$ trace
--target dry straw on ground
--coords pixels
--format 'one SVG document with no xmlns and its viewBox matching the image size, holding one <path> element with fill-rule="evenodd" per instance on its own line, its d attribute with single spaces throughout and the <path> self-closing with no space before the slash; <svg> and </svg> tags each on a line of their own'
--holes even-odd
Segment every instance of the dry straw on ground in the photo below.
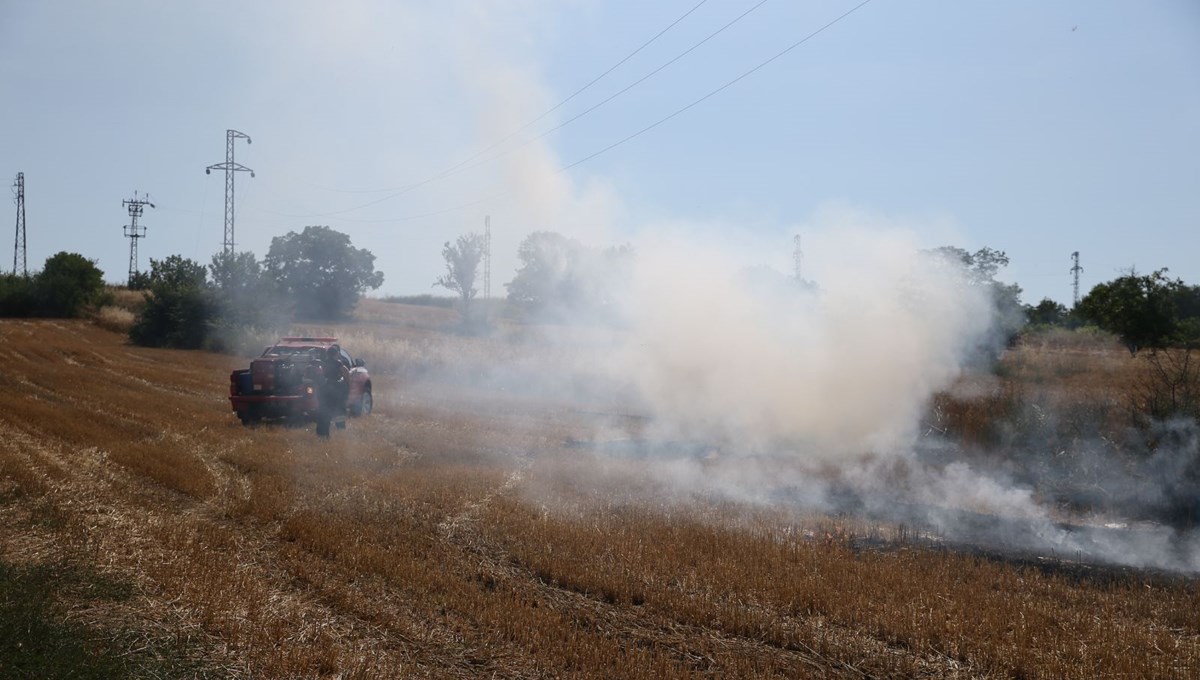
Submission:
<svg viewBox="0 0 1200 680">
<path fill-rule="evenodd" d="M 119 334 L 82 322 L 0 322 L 0 428 L 0 561 L 11 564 L 68 559 L 131 586 L 134 596 L 125 603 L 73 610 L 100 632 L 120 606 L 124 630 L 142 630 L 139 645 L 167 645 L 214 675 L 229 677 L 1027 677 L 1194 677 L 1200 670 L 1200 592 L 1194 579 L 1103 569 L 1056 569 L 931 549 L 901 541 L 863 550 L 864 534 L 901 535 L 859 522 L 673 495 L 649 482 L 638 460 L 600 460 L 565 443 L 590 431 L 601 417 L 591 405 L 512 398 L 487 386 L 426 373 L 419 387 L 406 380 L 420 366 L 525 359 L 520 341 L 448 334 L 453 317 L 375 308 L 370 321 L 336 328 L 352 352 L 366 356 L 375 372 L 378 412 L 321 442 L 308 428 L 269 425 L 244 429 L 227 409 L 227 375 L 242 358 L 130 347 Z M 1038 348 L 1012 362 L 1012 376 L 943 405 L 962 432 L 1018 389 L 1103 397 L 1128 365 L 1104 352 L 1085 360 Z M 1022 362 L 1062 363 L 1064 383 L 1037 385 Z"/>
</svg>

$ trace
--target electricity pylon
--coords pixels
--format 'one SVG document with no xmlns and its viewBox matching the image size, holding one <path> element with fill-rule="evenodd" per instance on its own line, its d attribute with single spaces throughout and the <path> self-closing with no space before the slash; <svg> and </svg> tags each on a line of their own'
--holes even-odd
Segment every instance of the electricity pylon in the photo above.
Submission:
<svg viewBox="0 0 1200 680">
<path fill-rule="evenodd" d="M 255 176 L 253 170 L 234 161 L 234 143 L 236 139 L 243 138 L 250 144 L 252 139 L 247 135 L 236 130 L 227 129 L 226 162 L 212 165 L 206 167 L 206 174 L 210 174 L 213 169 L 225 171 L 225 216 L 223 250 L 226 254 L 233 254 L 235 245 L 234 230 L 234 176 L 236 172 L 249 172 L 251 177 Z"/>
<path fill-rule="evenodd" d="M 16 231 L 14 247 L 13 276 L 17 274 L 19 269 L 22 276 L 28 276 L 27 263 L 27 253 L 25 215 L 24 172 L 18 172 L 13 186 L 17 210 L 16 215 Z"/>
<path fill-rule="evenodd" d="M 146 235 L 146 227 L 138 225 L 138 218 L 142 215 L 145 205 L 154 209 L 155 205 L 148 200 L 149 196 L 139 199 L 136 190 L 133 199 L 122 200 L 123 207 L 127 207 L 131 220 L 131 224 L 124 227 L 124 235 L 130 239 L 130 258 L 127 285 L 132 285 L 138 272 L 138 257 L 137 244 L 138 240 Z"/>
</svg>

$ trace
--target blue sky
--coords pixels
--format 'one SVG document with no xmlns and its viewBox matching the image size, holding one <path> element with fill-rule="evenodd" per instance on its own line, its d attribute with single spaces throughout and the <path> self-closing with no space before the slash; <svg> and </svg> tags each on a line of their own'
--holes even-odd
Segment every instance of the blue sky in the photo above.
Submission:
<svg viewBox="0 0 1200 680">
<path fill-rule="evenodd" d="M 924 244 L 1004 249 L 1013 261 L 1003 277 L 1024 287 L 1026 303 L 1048 296 L 1070 304 L 1070 252 L 1082 252 L 1083 291 L 1133 265 L 1143 272 L 1163 267 L 1192 284 L 1200 281 L 1200 3 L 1184 0 L 1149 2 L 944 2 L 874 0 L 812 39 L 710 99 L 611 151 L 563 173 L 559 169 L 644 128 L 728 82 L 854 7 L 858 1 L 768 1 L 679 61 L 579 120 L 539 139 L 537 135 L 622 89 L 758 4 L 758 0 L 710 0 L 613 72 L 477 162 L 404 193 L 379 191 L 429 179 L 522 128 L 694 7 L 700 0 L 647 2 L 519 0 L 507 2 L 72 2 L 0 3 L 0 95 L 3 102 L 0 171 L 6 181 L 22 170 L 26 178 L 29 261 L 35 267 L 60 249 L 95 257 L 111 282 L 123 282 L 129 261 L 122 199 L 148 191 L 158 208 L 146 212 L 140 264 L 176 253 L 205 262 L 221 248 L 224 180 L 203 170 L 224 160 L 225 129 L 243 130 L 255 141 L 237 146 L 237 159 L 257 173 L 238 176 L 238 246 L 264 256 L 272 237 L 313 224 L 328 224 L 374 252 L 386 278 L 382 293 L 426 293 L 441 270 L 440 245 L 492 218 L 496 293 L 516 268 L 515 247 L 527 233 L 548 228 L 600 245 L 624 242 L 659 228 L 721 236 L 746 247 L 742 257 L 788 271 L 792 234 L 866 225 L 909 230 Z M 10 244 L 13 209 L 9 202 L 0 232 Z M 819 271 L 823 253 L 806 249 L 806 264 Z"/>
</svg>

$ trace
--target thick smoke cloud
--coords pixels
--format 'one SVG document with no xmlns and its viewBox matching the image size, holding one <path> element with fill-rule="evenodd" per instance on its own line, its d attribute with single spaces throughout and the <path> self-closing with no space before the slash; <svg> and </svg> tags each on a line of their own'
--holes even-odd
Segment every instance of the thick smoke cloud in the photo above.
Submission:
<svg viewBox="0 0 1200 680">
<path fill-rule="evenodd" d="M 496 372 L 507 386 L 582 400 L 604 399 L 605 389 L 629 397 L 622 402 L 636 424 L 598 426 L 584 445 L 605 457 L 634 458 L 652 475 L 684 496 L 698 494 L 760 504 L 777 504 L 905 526 L 927 540 L 1038 555 L 1186 571 L 1200 571 L 1200 543 L 1193 534 L 1140 520 L 1140 515 L 1195 488 L 1178 469 L 1197 459 L 1195 430 L 1172 425 L 1173 438 L 1144 461 L 1137 486 L 1119 482 L 1128 471 L 1119 457 L 1090 458 L 1083 465 L 1104 480 L 1114 513 L 1088 516 L 1063 510 L 1061 500 L 1045 496 L 1045 488 L 1079 486 L 1079 465 L 1054 470 L 1039 462 L 1052 457 L 1050 432 L 1024 432 L 1019 442 L 985 454 L 964 451 L 929 425 L 930 403 L 936 393 L 963 389 L 957 382 L 984 347 L 997 347 L 996 311 L 986 288 L 971 285 L 959 269 L 924 253 L 910 230 L 848 227 L 811 239 L 822 260 L 816 284 L 746 266 L 765 254 L 737 244 L 658 230 L 635 239 L 633 271 L 611 297 L 618 311 L 607 308 L 599 318 L 582 311 L 542 339 L 557 365 L 526 364 L 522 368 L 548 377 L 543 381 Z M 1038 421 L 1049 427 L 1055 419 L 1040 410 Z M 978 380 L 974 389 L 995 389 Z"/>
<path fill-rule="evenodd" d="M 781 276 L 773 285 L 750 278 L 729 254 L 729 247 L 653 236 L 638 246 L 634 275 L 625 302 L 630 332 L 621 367 L 652 410 L 661 428 L 673 429 L 680 437 L 714 439 L 725 443 L 734 451 L 788 451 L 805 458 L 829 460 L 905 447 L 915 435 L 920 414 L 931 395 L 954 380 L 967 353 L 983 339 L 990 326 L 990 310 L 985 294 L 963 282 L 961 272 L 925 257 L 905 234 L 861 231 L 842 236 L 833 251 L 823 251 L 829 275 L 815 288 Z"/>
<path fill-rule="evenodd" d="M 528 233 L 549 229 L 598 247 L 629 241 L 636 253 L 631 277 L 617 287 L 607 271 L 583 288 L 610 289 L 613 304 L 601 314 L 579 313 L 494 362 L 485 373 L 494 387 L 566 400 L 616 403 L 639 417 L 636 431 L 609 424 L 590 434 L 596 448 L 621 441 L 614 453 L 634 453 L 660 478 L 684 491 L 710 492 L 757 503 L 782 503 L 923 525 L 944 536 L 1064 554 L 1075 552 L 1121 563 L 1196 569 L 1196 553 L 1169 530 L 1091 532 L 1065 527 L 1027 479 L 966 460 L 952 445 L 929 436 L 923 420 L 931 396 L 950 387 L 981 345 L 990 345 L 994 311 L 984 291 L 965 284 L 959 272 L 919 255 L 922 247 L 961 243 L 945 218 L 900 225 L 841 206 L 819 210 L 804 232 L 814 287 L 799 285 L 783 274 L 748 274 L 748 268 L 765 263 L 789 271 L 790 234 L 776 233 L 772 243 L 747 244 L 738 225 L 639 226 L 606 178 L 559 171 L 564 162 L 548 139 L 532 141 L 529 129 L 485 156 L 494 160 L 455 174 L 451 180 L 333 221 L 376 250 L 385 269 L 401 251 L 431 255 L 387 273 L 390 281 L 432 281 L 442 265 L 436 258 L 441 243 L 480 226 L 479 215 L 450 212 L 415 230 L 391 217 L 438 212 L 469 197 L 504 196 L 486 209 L 493 215 L 495 272 L 515 272 L 517 243 Z M 454 3 L 402 8 L 370 2 L 355 5 L 351 14 L 316 3 L 295 14 L 295 31 L 311 40 L 271 48 L 279 57 L 260 68 L 261 107 L 272 114 L 276 139 L 309 138 L 309 125 L 326 117 L 297 106 L 293 118 L 280 120 L 270 84 L 286 82 L 317 86 L 348 73 L 377 84 L 365 98 L 333 99 L 315 106 L 355 110 L 356 125 L 377 132 L 369 147 L 349 147 L 325 185 L 377 186 L 376 177 L 394 177 L 400 185 L 453 165 L 526 125 L 562 96 L 546 86 L 523 37 L 538 29 L 540 2 Z M 274 158 L 276 167 L 330 167 L 331 147 L 313 159 L 306 144 Z M 1192 488 L 1168 484 L 1125 494 L 1129 507 L 1176 497 Z M 364 202 L 356 196 L 328 206 L 330 196 L 317 192 L 322 199 L 296 208 L 302 212 L 336 212 Z M 1105 488 L 1119 489 L 1120 467 L 1104 464 Z M 283 193 L 264 172 L 260 193 Z M 1189 456 L 1161 456 L 1164 470 Z M 428 69 L 430 53 L 441 55 L 442 69 Z M 461 357 L 446 356 L 447 371 L 461 364 Z M 1046 454 L 1032 445 L 1028 456 Z"/>
</svg>

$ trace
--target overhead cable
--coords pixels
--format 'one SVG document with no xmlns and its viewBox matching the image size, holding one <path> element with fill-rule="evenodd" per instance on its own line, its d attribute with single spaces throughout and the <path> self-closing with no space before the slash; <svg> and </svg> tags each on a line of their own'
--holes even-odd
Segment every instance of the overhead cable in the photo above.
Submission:
<svg viewBox="0 0 1200 680">
<path fill-rule="evenodd" d="M 601 73 L 560 101 L 500 139 L 459 162 L 422 181 L 398 187 L 369 190 L 346 190 L 324 189 L 340 193 L 370 193 L 397 192 L 387 199 L 449 175 L 464 166 L 507 142 L 561 107 L 591 87 L 635 56 L 704 5 L 709 0 L 701 0 L 660 31 Z"/>
<path fill-rule="evenodd" d="M 601 155 L 657 127 L 716 95 L 790 52 L 844 19 L 872 1 L 865 0 L 843 14 L 750 69 L 699 98 L 651 124 L 591 154 L 560 168 L 559 172 L 564 172 Z"/>
</svg>

